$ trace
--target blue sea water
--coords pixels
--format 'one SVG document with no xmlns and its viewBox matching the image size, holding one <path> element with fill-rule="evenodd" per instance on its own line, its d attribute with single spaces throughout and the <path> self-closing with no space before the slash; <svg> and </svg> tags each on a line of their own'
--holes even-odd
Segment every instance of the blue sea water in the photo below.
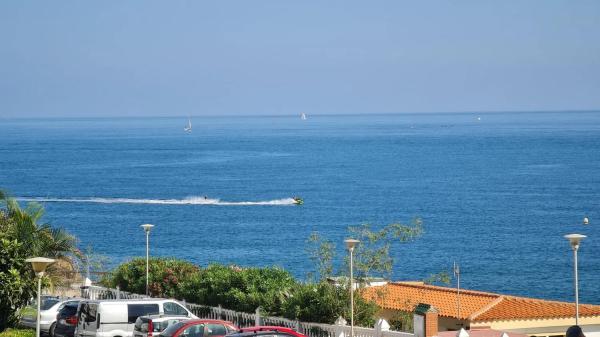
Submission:
<svg viewBox="0 0 600 337">
<path fill-rule="evenodd" d="M 394 246 L 394 279 L 418 280 L 443 270 L 450 271 L 454 260 L 461 264 L 461 286 L 470 289 L 568 301 L 573 300 L 572 253 L 563 235 L 574 232 L 588 235 L 579 250 L 580 302 L 600 304 L 600 113 L 593 112 L 513 113 L 401 114 L 395 115 L 315 116 L 303 121 L 294 117 L 193 117 L 194 132 L 184 133 L 187 118 L 39 119 L 0 119 L 0 186 L 18 197 L 67 200 L 46 203 L 46 222 L 63 226 L 79 238 L 81 247 L 92 245 L 97 252 L 109 256 L 114 265 L 145 253 L 145 238 L 140 223 L 156 224 L 151 234 L 151 255 L 179 257 L 203 265 L 213 261 L 249 266 L 280 265 L 301 278 L 315 268 L 305 250 L 307 237 L 314 231 L 336 242 L 340 266 L 348 226 L 369 223 L 382 225 L 394 222 L 408 223 L 415 216 L 423 219 L 426 233 L 415 242 Z M 287 199 L 297 194 L 305 199 L 304 206 L 290 206 Z M 274 205 L 226 203 L 267 201 Z M 590 217 L 591 225 L 581 225 L 584 216 Z M 91 198 L 97 202 L 73 202 Z"/>
</svg>

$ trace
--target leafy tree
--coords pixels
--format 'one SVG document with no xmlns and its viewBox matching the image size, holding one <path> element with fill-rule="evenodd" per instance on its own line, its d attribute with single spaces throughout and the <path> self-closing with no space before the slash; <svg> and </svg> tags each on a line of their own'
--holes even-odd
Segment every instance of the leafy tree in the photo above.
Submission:
<svg viewBox="0 0 600 337">
<path fill-rule="evenodd" d="M 151 296 L 160 297 L 180 298 L 185 291 L 181 285 L 185 283 L 186 279 L 194 277 L 200 272 L 200 268 L 192 263 L 172 258 L 163 258 L 153 257 L 149 259 L 149 292 Z M 108 287 L 118 287 L 122 290 L 135 293 L 144 294 L 146 290 L 146 258 L 136 258 L 128 262 L 122 264 L 116 268 L 110 276 L 105 277 L 101 282 Z"/>
<path fill-rule="evenodd" d="M 317 280 L 322 281 L 333 275 L 333 261 L 335 254 L 335 246 L 332 241 L 324 239 L 316 232 L 312 232 L 307 241 L 307 251 L 311 260 L 314 262 L 317 267 Z M 309 279 L 314 279 L 314 274 L 308 274 Z"/>
<path fill-rule="evenodd" d="M 349 231 L 356 239 L 360 240 L 360 244 L 355 248 L 354 255 L 354 264 L 356 272 L 358 278 L 368 278 L 372 276 L 380 276 L 388 279 L 391 277 L 394 260 L 391 256 L 390 250 L 394 243 L 404 243 L 412 241 L 422 235 L 423 231 L 422 221 L 418 218 L 414 218 L 410 226 L 399 223 L 389 224 L 378 230 L 374 230 L 370 224 L 349 227 Z"/>
<path fill-rule="evenodd" d="M 325 279 L 333 273 L 333 262 L 335 258 L 335 244 L 329 240 L 323 238 L 317 233 L 312 233 L 307 241 L 309 245 L 307 249 L 310 258 L 315 264 L 321 281 L 318 285 L 308 284 L 298 290 L 288 302 L 284 312 L 289 317 L 296 315 L 299 319 L 313 321 L 331 323 L 340 315 L 349 319 L 349 279 L 345 286 L 334 286 L 326 283 Z M 391 277 L 394 260 L 391 255 L 391 250 L 395 244 L 409 242 L 419 237 L 424 232 L 421 219 L 416 218 L 408 225 L 397 223 L 390 224 L 377 229 L 369 224 L 348 227 L 349 235 L 361 241 L 354 251 L 354 264 L 356 279 L 365 281 L 372 276 L 380 276 L 388 279 Z M 377 310 L 376 303 L 366 301 L 360 294 L 362 289 L 358 289 L 354 297 L 355 301 L 355 321 L 357 325 L 372 326 L 373 322 L 373 316 Z M 408 328 L 412 323 L 412 317 L 397 317 L 393 322 L 397 327 Z M 432 281 L 442 281 L 443 274 L 432 275 Z M 346 266 L 340 274 L 347 275 L 349 260 L 345 257 Z M 377 296 L 386 296 L 383 292 Z"/>
<path fill-rule="evenodd" d="M 71 261 L 71 255 L 75 246 L 75 238 L 61 228 L 54 228 L 47 224 L 38 224 L 44 212 L 42 205 L 30 202 L 25 209 L 21 208 L 16 200 L 10 197 L 4 192 L 0 191 L 0 248 L 0 332 L 13 325 L 18 321 L 18 310 L 26 304 L 36 294 L 37 284 L 32 268 L 25 260 L 27 257 L 41 256 L 59 259 L 67 262 Z M 46 286 L 58 283 L 61 268 L 51 264 L 43 281 Z"/>
</svg>

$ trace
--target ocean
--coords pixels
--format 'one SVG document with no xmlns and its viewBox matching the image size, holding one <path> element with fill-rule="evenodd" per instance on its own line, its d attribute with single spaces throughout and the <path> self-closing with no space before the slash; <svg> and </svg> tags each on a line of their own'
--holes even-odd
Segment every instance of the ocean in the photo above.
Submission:
<svg viewBox="0 0 600 337">
<path fill-rule="evenodd" d="M 510 113 L 465 113 L 366 115 L 309 115 L 306 121 L 297 116 L 192 117 L 193 131 L 186 134 L 187 117 L 157 118 L 0 119 L 0 187 L 18 198 L 40 200 L 46 207 L 45 221 L 55 226 L 62 226 L 78 237 L 81 248 L 91 245 L 96 252 L 110 257 L 112 267 L 131 258 L 145 255 L 145 236 L 140 224 L 155 224 L 150 236 L 150 255 L 178 257 L 202 265 L 213 262 L 252 266 L 281 266 L 302 279 L 315 268 L 306 251 L 308 236 L 314 231 L 337 244 L 336 265 L 342 265 L 347 227 L 367 223 L 376 227 L 395 222 L 408 223 L 416 216 L 423 220 L 425 233 L 414 242 L 397 244 L 392 247 L 394 280 L 421 280 L 436 272 L 451 271 L 454 260 L 461 265 L 461 288 L 573 302 L 573 255 L 564 234 L 579 233 L 587 235 L 579 251 L 580 302 L 600 304 L 600 112 L 514 112 Z M 303 197 L 305 204 L 297 207 L 290 202 L 293 196 Z M 581 225 L 584 217 L 590 218 L 590 225 Z"/>
</svg>

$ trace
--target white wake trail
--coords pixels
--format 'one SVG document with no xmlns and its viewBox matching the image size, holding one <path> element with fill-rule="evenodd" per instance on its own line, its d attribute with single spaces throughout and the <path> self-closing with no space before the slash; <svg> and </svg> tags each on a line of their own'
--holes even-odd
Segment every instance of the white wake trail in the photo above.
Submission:
<svg viewBox="0 0 600 337">
<path fill-rule="evenodd" d="M 101 198 L 97 197 L 83 198 L 60 198 L 38 197 L 21 197 L 16 199 L 20 201 L 48 202 L 67 203 L 90 203 L 113 204 L 150 204 L 173 205 L 206 205 L 229 206 L 259 206 L 263 205 L 270 206 L 288 206 L 297 204 L 293 198 L 288 198 L 264 201 L 243 201 L 239 202 L 221 201 L 222 200 L 195 196 L 191 196 L 183 199 L 146 199 L 124 198 Z"/>
</svg>

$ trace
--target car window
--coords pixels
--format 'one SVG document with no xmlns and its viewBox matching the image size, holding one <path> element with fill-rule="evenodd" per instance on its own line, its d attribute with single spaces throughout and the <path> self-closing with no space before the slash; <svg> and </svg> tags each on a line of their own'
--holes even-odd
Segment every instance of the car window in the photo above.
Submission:
<svg viewBox="0 0 600 337">
<path fill-rule="evenodd" d="M 128 323 L 135 323 L 138 317 L 141 316 L 156 314 L 159 314 L 159 304 L 128 304 Z"/>
<path fill-rule="evenodd" d="M 86 304 L 82 307 L 82 311 L 86 323 L 92 323 L 96 321 L 97 305 L 93 304 Z"/>
<path fill-rule="evenodd" d="M 156 332 L 160 332 L 164 330 L 170 326 L 177 323 L 181 321 L 182 320 L 176 319 L 170 319 L 166 320 L 154 325 L 154 331 Z"/>
<path fill-rule="evenodd" d="M 180 335 L 180 337 L 204 337 L 204 331 L 205 325 L 203 324 L 196 324 L 190 326 L 184 330 L 183 331 Z"/>
<path fill-rule="evenodd" d="M 223 336 L 227 334 L 227 332 L 225 326 L 221 324 L 207 324 L 207 328 L 208 336 Z"/>
<path fill-rule="evenodd" d="M 41 302 L 40 310 L 47 310 L 49 309 L 56 304 L 60 302 L 58 299 L 46 299 Z"/>
<path fill-rule="evenodd" d="M 172 337 L 176 332 L 178 330 L 183 326 L 184 326 L 186 322 L 178 322 L 167 327 L 160 335 L 166 337 Z"/>
<path fill-rule="evenodd" d="M 59 314 L 63 316 L 72 316 L 76 314 L 77 310 L 77 304 L 67 304 L 60 310 Z"/>
<path fill-rule="evenodd" d="M 186 311 L 183 307 L 176 303 L 172 302 L 167 302 L 163 304 L 164 310 L 165 315 L 180 315 L 187 316 L 188 314 L 187 309 Z"/>
</svg>

